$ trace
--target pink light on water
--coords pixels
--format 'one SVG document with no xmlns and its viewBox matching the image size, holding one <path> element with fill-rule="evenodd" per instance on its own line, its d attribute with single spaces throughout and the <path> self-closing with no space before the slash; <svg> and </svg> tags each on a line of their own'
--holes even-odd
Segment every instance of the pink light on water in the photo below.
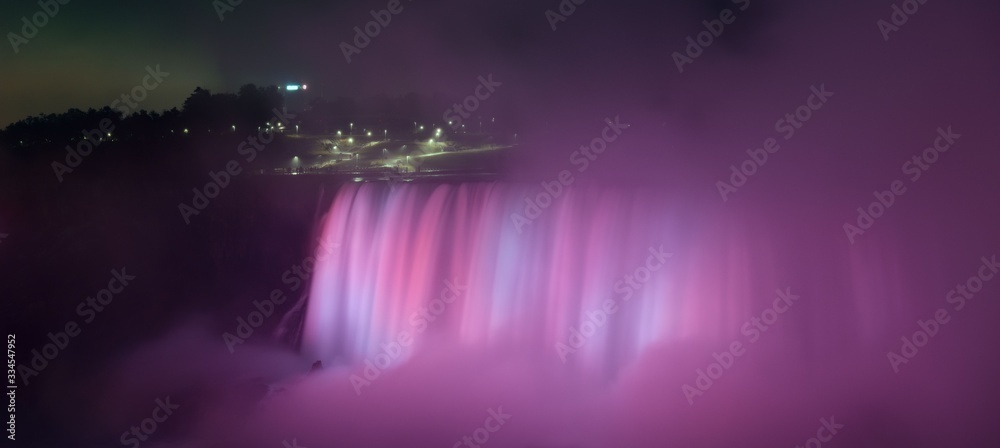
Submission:
<svg viewBox="0 0 1000 448">
<path fill-rule="evenodd" d="M 794 254 L 792 260 L 815 256 L 823 247 L 788 247 L 772 244 L 781 231 L 747 222 L 719 222 L 707 211 L 670 205 L 670 198 L 650 192 L 607 189 L 569 190 L 534 220 L 519 229 L 511 213 L 523 213 L 524 198 L 532 189 L 485 183 L 479 184 L 407 185 L 392 189 L 372 184 L 350 184 L 339 191 L 321 225 L 322 238 L 341 248 L 317 264 L 302 335 L 304 352 L 329 364 L 358 364 L 382 351 L 404 331 L 416 344 L 400 356 L 396 366 L 435 337 L 470 346 L 511 345 L 520 351 L 564 361 L 568 365 L 611 374 L 635 360 L 652 344 L 684 340 L 726 340 L 746 333 L 743 324 L 771 305 L 776 289 L 811 296 L 796 307 L 798 317 L 782 324 L 802 340 L 837 346 L 879 333 L 878 315 L 903 293 L 890 271 L 880 272 L 878 281 L 865 277 L 872 260 L 858 254 L 829 255 L 831 273 L 819 275 L 826 280 L 842 269 L 853 279 L 852 287 L 835 280 L 801 282 L 797 263 L 778 265 L 778 251 Z M 853 308 L 828 300 L 830 292 L 839 288 L 869 299 Z M 846 316 L 838 329 L 824 328 L 821 317 L 831 312 Z M 559 354 L 559 343 L 574 350 Z"/>
</svg>

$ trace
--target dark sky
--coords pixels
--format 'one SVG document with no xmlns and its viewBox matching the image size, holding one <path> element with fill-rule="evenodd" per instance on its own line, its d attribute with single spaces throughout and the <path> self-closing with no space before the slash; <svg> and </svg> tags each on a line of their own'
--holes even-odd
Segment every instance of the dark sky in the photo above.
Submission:
<svg viewBox="0 0 1000 448">
<path fill-rule="evenodd" d="M 388 1 L 245 0 L 220 21 L 211 0 L 148 1 L 70 0 L 16 55 L 8 40 L 0 51 L 3 80 L 0 84 L 0 127 L 31 114 L 62 112 L 69 108 L 104 107 L 141 82 L 146 67 L 158 65 L 170 75 L 139 107 L 155 110 L 179 106 L 195 87 L 232 92 L 244 83 L 275 84 L 302 82 L 329 97 L 438 92 L 461 96 L 472 94 L 478 76 L 492 74 L 505 85 L 500 99 L 536 116 L 555 117 L 555 111 L 575 113 L 592 108 L 597 119 L 624 104 L 654 109 L 685 122 L 697 122 L 725 107 L 739 108 L 755 101 L 773 100 L 783 108 L 807 86 L 825 79 L 854 88 L 858 95 L 924 92 L 931 97 L 948 96 L 942 84 L 968 90 L 997 71 L 996 36 L 988 22 L 1000 8 L 973 1 L 928 2 L 886 43 L 875 22 L 889 18 L 893 1 L 838 3 L 754 0 L 684 73 L 679 73 L 670 55 L 685 48 L 685 38 L 704 30 L 701 21 L 714 18 L 724 8 L 738 9 L 743 0 L 585 1 L 553 32 L 544 11 L 559 9 L 558 0 L 402 0 L 403 10 L 348 64 L 338 44 L 354 39 L 354 28 L 372 20 L 368 11 L 385 9 Z M 8 0 L 0 4 L 0 31 L 21 32 L 21 18 L 41 11 L 36 0 Z M 946 68 L 920 59 L 936 54 L 948 59 Z M 996 91 L 993 85 L 974 88 Z"/>
<path fill-rule="evenodd" d="M 0 83 L 0 124 L 5 125 L 31 114 L 61 112 L 71 107 L 103 107 L 140 82 L 148 64 L 171 74 L 140 106 L 155 110 L 178 106 L 197 85 L 216 91 L 235 91 L 242 83 L 277 84 L 305 81 L 329 96 L 444 92 L 465 93 L 474 88 L 476 76 L 492 73 L 503 81 L 532 76 L 538 86 L 548 74 L 555 83 L 563 75 L 570 86 L 578 75 L 593 73 L 587 66 L 604 57 L 609 60 L 638 54 L 654 45 L 678 42 L 664 26 L 668 23 L 697 24 L 701 17 L 710 15 L 720 2 L 670 2 L 651 5 L 587 1 L 553 32 L 545 16 L 545 10 L 558 8 L 558 1 L 402 1 L 403 11 L 348 65 L 338 44 L 353 39 L 353 28 L 371 20 L 369 10 L 386 8 L 387 0 L 356 2 L 305 0 L 279 1 L 245 0 L 220 20 L 211 0 L 147 1 L 74 1 L 64 5 L 16 54 L 8 37 L 0 54 L 4 82 Z M 42 11 L 35 0 L 9 0 L 0 5 L 0 30 L 21 34 L 21 18 Z M 669 63 L 668 51 L 644 62 L 647 67 Z M 618 45 L 610 41 L 625 32 L 632 34 L 629 45 Z M 764 6 L 752 12 L 762 15 Z"/>
</svg>

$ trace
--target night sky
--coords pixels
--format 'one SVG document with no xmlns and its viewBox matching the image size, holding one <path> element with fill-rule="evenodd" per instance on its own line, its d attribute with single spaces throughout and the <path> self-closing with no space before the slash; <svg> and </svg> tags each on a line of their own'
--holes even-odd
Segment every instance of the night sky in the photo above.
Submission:
<svg viewBox="0 0 1000 448">
<path fill-rule="evenodd" d="M 4 125 L 33 114 L 62 112 L 69 108 L 103 107 L 141 81 L 146 65 L 159 66 L 171 76 L 141 106 L 155 111 L 177 106 L 198 86 L 215 91 L 234 91 L 245 83 L 267 84 L 310 83 L 326 96 L 397 95 L 412 91 L 420 93 L 465 93 L 478 75 L 492 73 L 505 80 L 533 77 L 531 84 L 542 90 L 555 83 L 572 91 L 583 76 L 594 77 L 594 62 L 627 59 L 642 66 L 636 75 L 658 65 L 671 70 L 669 54 L 684 35 L 663 27 L 664 23 L 695 23 L 727 4 L 723 2 L 668 2 L 654 6 L 628 2 L 622 5 L 597 2 L 585 3 L 553 32 L 544 11 L 558 8 L 558 2 L 488 2 L 402 1 L 402 9 L 368 47 L 347 63 L 338 44 L 354 39 L 354 28 L 371 21 L 370 9 L 385 9 L 387 2 L 288 1 L 284 2 L 245 1 L 225 13 L 221 22 L 214 3 L 208 0 L 168 2 L 73 1 L 63 6 L 34 37 L 14 51 L 8 34 L 0 59 L 5 82 L 0 83 L 0 122 Z M 4 32 L 21 34 L 22 19 L 41 10 L 36 1 L 5 1 L 0 9 Z M 737 22 L 721 41 L 729 53 L 749 52 L 754 27 Z M 762 5 L 746 13 L 761 17 L 756 24 L 764 24 L 772 7 Z M 657 61 L 648 58 L 651 47 L 664 46 Z M 521 81 L 522 91 L 531 90 Z M 659 17 L 649 13 L 661 9 Z"/>
<path fill-rule="evenodd" d="M 923 142 L 915 129 L 933 129 L 943 123 L 959 123 L 984 140 L 995 136 L 995 102 L 1000 66 L 995 47 L 1000 37 L 991 23 L 1000 7 L 973 1 L 927 2 L 892 31 L 883 31 L 898 6 L 893 1 L 838 3 L 752 0 L 582 2 L 561 21 L 550 22 L 550 13 L 573 3 L 568 1 L 401 1 L 401 11 L 348 63 L 340 44 L 354 42 L 355 29 L 373 21 L 370 11 L 386 9 L 390 1 L 343 2 L 303 1 L 275 2 L 245 1 L 220 15 L 215 8 L 226 3 L 203 0 L 164 3 L 69 2 L 26 44 L 0 52 L 5 82 L 0 83 L 0 125 L 34 114 L 106 106 L 141 82 L 149 65 L 171 74 L 138 107 L 155 110 L 177 107 L 199 86 L 215 92 L 234 92 L 243 84 L 308 83 L 311 94 L 330 98 L 441 94 L 456 101 L 472 93 L 480 76 L 491 76 L 503 84 L 485 107 L 512 110 L 536 148 L 515 173 L 544 177 L 565 163 L 568 151 L 608 117 L 619 115 L 636 125 L 628 157 L 609 159 L 607 172 L 659 181 L 662 166 L 675 166 L 683 177 L 701 165 L 709 174 L 731 163 L 733 150 L 758 144 L 781 117 L 799 105 L 812 86 L 824 84 L 839 96 L 799 143 L 818 149 L 809 159 L 821 176 L 837 172 L 818 168 L 835 163 L 879 177 L 877 165 L 857 162 L 877 154 L 891 164 Z M 705 31 L 705 22 L 733 10 L 736 19 L 680 71 L 676 55 L 688 53 L 689 39 Z M 1 16 L 9 30 L 20 32 L 20 17 L 40 11 L 36 2 L 5 2 Z"/>
</svg>

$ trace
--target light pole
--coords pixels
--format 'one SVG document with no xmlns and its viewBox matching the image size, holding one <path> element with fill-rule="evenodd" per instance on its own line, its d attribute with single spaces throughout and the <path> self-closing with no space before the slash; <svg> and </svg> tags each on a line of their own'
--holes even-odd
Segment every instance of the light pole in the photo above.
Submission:
<svg viewBox="0 0 1000 448">
<path fill-rule="evenodd" d="M 353 123 L 350 123 L 350 134 L 353 135 Z"/>
</svg>

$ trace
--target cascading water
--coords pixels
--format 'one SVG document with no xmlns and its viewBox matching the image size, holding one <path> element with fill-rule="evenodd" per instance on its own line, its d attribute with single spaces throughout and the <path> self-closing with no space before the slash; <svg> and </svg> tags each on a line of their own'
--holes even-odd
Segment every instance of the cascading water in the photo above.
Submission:
<svg viewBox="0 0 1000 448">
<path fill-rule="evenodd" d="M 321 225 L 321 239 L 301 335 L 303 353 L 327 364 L 358 364 L 383 352 L 394 355 L 393 342 L 412 340 L 414 345 L 397 356 L 400 362 L 429 342 L 432 335 L 474 347 L 510 343 L 522 352 L 550 358 L 609 377 L 639 357 L 651 344 L 689 340 L 722 341 L 744 337 L 755 330 L 748 320 L 771 307 L 781 293 L 802 297 L 794 302 L 796 318 L 784 323 L 802 354 L 817 346 L 836 351 L 864 340 L 892 337 L 883 326 L 889 313 L 899 313 L 902 294 L 885 254 L 871 241 L 865 252 L 821 247 L 803 247 L 772 223 L 723 221 L 675 196 L 634 189 L 565 189 L 548 205 L 542 190 L 491 183 L 381 185 L 365 183 L 341 187 Z M 821 260 L 822 275 L 802 269 L 804 259 Z M 793 260 L 780 266 L 776 259 Z"/>
</svg>

